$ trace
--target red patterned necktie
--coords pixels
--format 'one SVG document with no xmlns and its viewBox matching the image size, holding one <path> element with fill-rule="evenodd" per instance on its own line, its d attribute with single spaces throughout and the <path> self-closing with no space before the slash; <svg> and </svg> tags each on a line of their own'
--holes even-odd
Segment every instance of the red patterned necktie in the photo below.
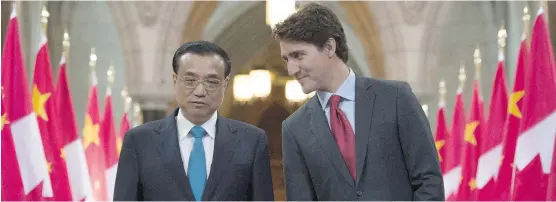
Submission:
<svg viewBox="0 0 556 202">
<path fill-rule="evenodd" d="M 353 130 L 347 117 L 343 111 L 339 107 L 339 102 L 341 99 L 341 97 L 337 95 L 332 95 L 329 100 L 330 104 L 330 121 L 331 129 L 337 144 L 345 162 L 350 173 L 355 181 L 356 169 L 356 165 L 355 142 L 355 135 Z"/>
</svg>

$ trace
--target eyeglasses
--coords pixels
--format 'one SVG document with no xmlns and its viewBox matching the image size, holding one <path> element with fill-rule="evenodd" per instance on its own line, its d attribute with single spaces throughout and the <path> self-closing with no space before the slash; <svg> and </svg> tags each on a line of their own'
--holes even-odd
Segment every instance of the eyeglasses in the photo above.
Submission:
<svg viewBox="0 0 556 202">
<path fill-rule="evenodd" d="M 203 80 L 202 81 L 195 77 L 191 76 L 186 76 L 178 77 L 176 74 L 177 79 L 181 81 L 184 87 L 188 88 L 189 89 L 196 89 L 199 84 L 199 83 L 203 82 L 204 88 L 208 91 L 214 91 L 218 89 L 222 86 L 222 82 L 220 79 L 212 78 L 207 78 Z"/>
</svg>

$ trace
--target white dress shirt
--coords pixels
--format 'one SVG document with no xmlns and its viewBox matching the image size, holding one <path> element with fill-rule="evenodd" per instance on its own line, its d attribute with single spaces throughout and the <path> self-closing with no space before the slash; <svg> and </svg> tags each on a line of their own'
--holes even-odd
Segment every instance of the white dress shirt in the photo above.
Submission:
<svg viewBox="0 0 556 202">
<path fill-rule="evenodd" d="M 324 111 L 330 128 L 330 107 L 329 100 L 332 95 L 338 95 L 342 98 L 339 103 L 339 108 L 344 112 L 348 119 L 353 130 L 355 130 L 355 93 L 356 77 L 353 71 L 350 68 L 350 72 L 348 76 L 341 85 L 336 92 L 317 91 L 317 95 Z"/>
<path fill-rule="evenodd" d="M 179 144 L 182 160 L 183 161 L 186 174 L 188 170 L 189 157 L 193 148 L 195 138 L 190 134 L 190 131 L 195 125 L 185 118 L 182 113 L 180 108 L 177 117 L 176 115 L 177 128 Z M 207 174 L 207 179 L 209 175 L 213 157 L 216 128 L 217 116 L 217 112 L 215 112 L 211 118 L 200 126 L 208 133 L 202 138 L 205 154 Z"/>
</svg>

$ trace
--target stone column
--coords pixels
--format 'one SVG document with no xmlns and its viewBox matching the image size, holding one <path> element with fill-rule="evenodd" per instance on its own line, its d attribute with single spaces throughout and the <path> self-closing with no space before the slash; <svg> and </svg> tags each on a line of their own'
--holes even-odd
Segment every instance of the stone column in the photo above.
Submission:
<svg viewBox="0 0 556 202">
<path fill-rule="evenodd" d="M 17 12 L 18 17 L 20 25 L 20 37 L 22 49 L 22 53 L 24 57 L 24 62 L 26 67 L 27 75 L 29 83 L 32 83 L 34 66 L 35 65 L 36 55 L 39 49 L 40 37 L 41 32 L 40 17 L 40 13 L 43 3 L 39 1 L 23 1 L 16 4 L 19 8 Z"/>
<path fill-rule="evenodd" d="M 169 113 L 168 112 L 168 102 L 166 101 L 155 99 L 147 99 L 149 100 L 139 102 L 142 110 L 143 119 L 143 123 L 144 123 L 161 119 L 165 118 Z"/>
<path fill-rule="evenodd" d="M 12 9 L 13 2 L 11 1 L 1 1 L 1 49 L 3 52 L 4 43 L 7 30 L 7 27 L 9 22 Z"/>
<path fill-rule="evenodd" d="M 548 6 L 548 18 L 549 32 L 551 36 L 553 51 L 556 50 L 556 2 L 552 1 L 549 1 L 547 2 Z M 556 54 L 555 52 L 555 56 L 556 58 Z"/>
<path fill-rule="evenodd" d="M 521 37 L 523 33 L 523 26 L 524 26 L 522 18 L 523 16 L 523 10 L 525 6 L 525 2 L 517 1 L 508 1 L 507 4 L 507 8 L 505 24 L 507 32 L 508 37 L 506 43 L 506 63 L 505 61 L 506 69 L 506 73 L 508 85 L 510 89 L 514 87 L 513 86 L 515 75 L 517 60 L 518 53 L 521 42 Z M 534 12 L 532 15 L 530 9 L 529 11 L 530 15 L 534 16 Z"/>
</svg>

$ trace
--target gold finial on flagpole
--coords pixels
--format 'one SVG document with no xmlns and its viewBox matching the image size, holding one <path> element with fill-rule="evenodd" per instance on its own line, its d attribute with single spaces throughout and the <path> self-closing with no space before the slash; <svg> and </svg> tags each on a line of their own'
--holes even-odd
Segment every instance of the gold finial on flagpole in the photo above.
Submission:
<svg viewBox="0 0 556 202">
<path fill-rule="evenodd" d="M 123 100 L 124 100 L 124 111 L 129 114 L 130 113 L 129 109 L 130 110 L 132 103 L 132 99 L 129 95 L 127 88 L 127 86 L 124 86 L 120 94 L 121 95 Z"/>
<path fill-rule="evenodd" d="M 478 81 L 480 81 L 481 65 L 482 62 L 480 48 L 479 50 L 479 45 L 477 44 L 473 55 L 474 55 L 475 73 L 475 79 Z"/>
<path fill-rule="evenodd" d="M 458 74 L 459 85 L 457 91 L 459 93 L 463 93 L 465 83 L 466 79 L 465 65 L 463 61 L 461 61 L 460 63 L 459 76 Z"/>
<path fill-rule="evenodd" d="M 446 84 L 444 80 L 442 79 L 439 83 L 439 107 L 444 107 L 446 104 L 446 95 L 447 91 L 446 88 Z"/>
<path fill-rule="evenodd" d="M 41 12 L 41 25 L 43 34 L 46 36 L 47 32 L 48 20 L 49 16 L 50 16 L 48 11 L 47 10 L 46 6 L 47 2 L 45 1 L 43 4 Z"/>
<path fill-rule="evenodd" d="M 529 9 L 527 5 L 527 3 L 525 3 L 525 5 L 523 9 L 523 18 L 522 16 L 523 24 L 523 32 L 521 38 L 523 40 L 528 40 L 529 36 L 528 38 L 529 33 L 530 23 L 531 16 L 529 13 Z"/>
<path fill-rule="evenodd" d="M 115 71 L 113 63 L 113 61 L 111 61 L 109 67 L 107 71 L 107 82 L 108 80 L 107 87 L 107 95 L 111 95 L 112 94 L 112 90 L 111 90 L 113 86 L 115 78 Z"/>
<path fill-rule="evenodd" d="M 69 56 L 70 42 L 70 38 L 69 34 L 67 30 L 67 28 L 64 29 L 63 42 L 63 53 L 66 60 L 67 63 L 67 61 Z"/>
<path fill-rule="evenodd" d="M 93 86 L 97 85 L 98 79 L 97 81 L 96 70 L 95 71 L 96 66 L 97 56 L 95 52 L 96 52 L 95 47 L 91 48 L 91 51 L 89 59 L 89 64 L 91 68 L 91 72 L 92 84 Z"/>
<path fill-rule="evenodd" d="M 498 40 L 499 50 L 498 61 L 502 61 L 504 60 L 507 35 L 507 32 L 504 26 L 504 22 L 502 22 L 501 27 L 498 32 Z"/>
<path fill-rule="evenodd" d="M 133 112 L 134 118 L 133 124 L 134 122 L 134 126 L 137 126 L 143 123 L 143 118 L 141 108 L 138 103 L 134 103 L 134 108 Z"/>
<path fill-rule="evenodd" d="M 501 27 L 498 32 L 498 43 L 500 51 L 503 53 L 504 51 L 505 45 L 506 47 L 507 32 L 504 26 L 504 21 L 501 25 Z"/>
</svg>

